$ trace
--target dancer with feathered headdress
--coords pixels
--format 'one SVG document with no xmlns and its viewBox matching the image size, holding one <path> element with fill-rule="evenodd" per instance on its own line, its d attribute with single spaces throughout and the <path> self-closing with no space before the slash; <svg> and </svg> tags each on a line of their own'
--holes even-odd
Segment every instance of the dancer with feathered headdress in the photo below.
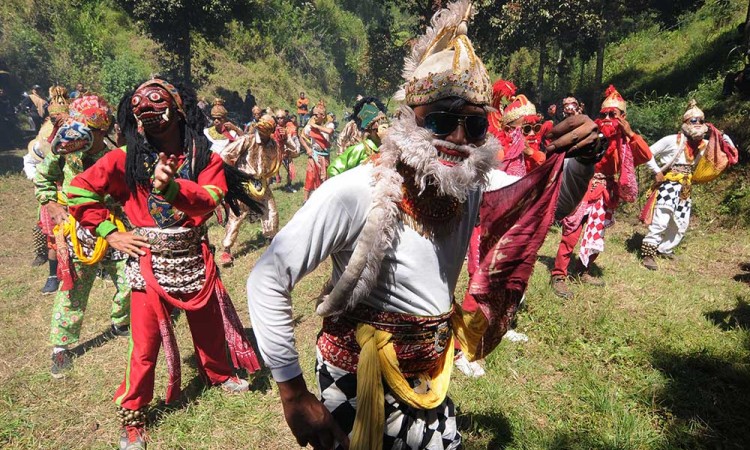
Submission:
<svg viewBox="0 0 750 450">
<path fill-rule="evenodd" d="M 472 8 L 468 0 L 459 0 L 437 13 L 425 35 L 417 40 L 405 64 L 403 89 L 397 94 L 404 102 L 381 144 L 378 156 L 325 182 L 279 233 L 255 266 L 248 280 L 248 303 L 260 350 L 278 385 L 285 416 L 299 444 L 322 448 L 341 448 L 377 450 L 395 448 L 455 449 L 462 442 L 456 426 L 455 408 L 447 394 L 453 362 L 453 340 L 458 338 L 470 359 L 481 358 L 500 342 L 522 294 L 502 292 L 499 297 L 481 294 L 475 299 L 482 307 L 464 311 L 452 298 L 491 170 L 495 168 L 500 143 L 488 133 L 492 88 L 487 71 L 466 34 Z M 308 392 L 294 345 L 291 291 L 297 282 L 330 256 L 333 261 L 332 288 L 315 310 L 325 319 L 317 342 L 318 358 L 316 368 L 321 399 Z M 523 249 L 525 262 L 534 256 L 551 221 L 564 155 L 558 153 L 544 173 L 550 177 L 523 184 L 513 192 L 529 195 L 525 206 L 538 206 L 524 230 L 534 230 L 533 244 L 519 236 L 513 240 L 514 250 Z M 598 140 L 593 121 L 582 116 L 552 132 L 558 149 L 590 149 Z M 517 178 L 498 172 L 495 181 L 504 186 Z M 478 275 L 501 273 L 482 263 Z M 570 130 L 582 137 L 578 144 L 571 144 Z M 544 197 L 543 206 L 532 200 Z M 503 206 L 523 206 L 521 201 Z M 493 196 L 505 199 L 505 191 Z"/>
</svg>

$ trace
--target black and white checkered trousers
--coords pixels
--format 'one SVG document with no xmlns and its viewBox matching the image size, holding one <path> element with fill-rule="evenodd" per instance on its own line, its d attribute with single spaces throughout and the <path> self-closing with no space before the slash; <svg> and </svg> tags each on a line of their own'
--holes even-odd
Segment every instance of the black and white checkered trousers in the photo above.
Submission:
<svg viewBox="0 0 750 450">
<path fill-rule="evenodd" d="M 457 429 L 454 404 L 448 397 L 438 407 L 428 410 L 415 409 L 399 401 L 384 382 L 384 397 L 385 419 L 383 441 L 383 450 L 452 450 L 461 448 L 461 436 Z M 321 400 L 344 432 L 350 435 L 353 428 L 356 412 L 356 401 L 357 379 L 355 374 L 325 363 L 319 353 L 316 368 Z M 336 450 L 343 448 L 337 445 Z"/>
<path fill-rule="evenodd" d="M 683 223 L 686 219 L 689 219 L 692 205 L 692 200 L 690 197 L 684 200 L 679 197 L 682 190 L 682 186 L 679 182 L 667 181 L 659 186 L 656 202 L 656 206 L 671 209 L 674 213 L 674 219 L 679 224 Z"/>
</svg>

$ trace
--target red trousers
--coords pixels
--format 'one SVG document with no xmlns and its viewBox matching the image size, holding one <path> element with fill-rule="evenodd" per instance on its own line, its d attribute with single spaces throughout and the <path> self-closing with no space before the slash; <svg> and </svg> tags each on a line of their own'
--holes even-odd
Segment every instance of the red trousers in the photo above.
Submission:
<svg viewBox="0 0 750 450">
<path fill-rule="evenodd" d="M 568 277 L 568 267 L 570 263 L 572 253 L 587 222 L 588 217 L 586 216 L 574 231 L 567 235 L 563 234 L 561 240 L 555 260 L 554 267 L 551 273 L 552 277 Z M 593 263 L 598 255 L 598 253 L 594 253 L 589 258 L 589 266 Z"/>
<path fill-rule="evenodd" d="M 329 163 L 329 158 L 322 156 L 315 157 L 311 155 L 308 159 L 304 188 L 304 191 L 311 192 L 318 188 L 323 182 L 327 180 L 327 170 Z"/>
<path fill-rule="evenodd" d="M 132 290 L 131 302 L 130 342 L 127 368 L 123 382 L 117 390 L 114 399 L 117 404 L 128 409 L 135 410 L 148 405 L 153 398 L 156 361 L 161 345 L 161 338 L 157 317 L 148 303 L 147 294 L 143 291 Z M 218 301 L 214 296 L 203 309 L 195 311 L 185 311 L 192 337 L 200 371 L 211 384 L 218 384 L 227 380 L 233 374 L 225 349 L 225 340 L 223 323 Z M 166 304 L 167 311 L 171 312 L 173 306 Z"/>
</svg>

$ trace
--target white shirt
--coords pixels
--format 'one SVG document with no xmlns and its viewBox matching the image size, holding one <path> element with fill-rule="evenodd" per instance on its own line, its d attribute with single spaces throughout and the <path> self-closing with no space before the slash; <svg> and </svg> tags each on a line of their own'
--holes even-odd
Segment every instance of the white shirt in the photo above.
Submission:
<svg viewBox="0 0 750 450">
<path fill-rule="evenodd" d="M 372 166 L 363 164 L 325 182 L 281 230 L 255 265 L 247 281 L 248 305 L 259 349 L 275 380 L 281 383 L 302 374 L 294 339 L 291 293 L 296 283 L 331 255 L 333 262 L 333 283 L 339 279 L 351 256 L 372 204 Z M 394 248 L 387 252 L 376 285 L 363 303 L 376 309 L 417 315 L 434 316 L 450 312 L 454 292 L 478 213 L 481 197 L 481 191 L 473 191 L 463 205 L 462 220 L 453 232 L 433 240 L 427 239 L 403 223 L 398 224 Z M 519 179 L 496 170 L 490 177 L 493 190 L 508 185 Z M 580 192 L 584 194 L 591 174 L 581 182 Z M 580 200 L 580 196 L 566 209 L 572 209 Z M 574 167 L 580 169 L 581 164 L 575 163 Z"/>
<path fill-rule="evenodd" d="M 688 161 L 685 154 L 684 149 L 687 144 L 687 138 L 683 134 L 678 145 L 678 138 L 679 134 L 675 134 L 664 137 L 650 147 L 653 157 L 648 161 L 647 166 L 655 173 L 662 171 L 667 165 L 680 164 L 697 164 L 703 152 L 696 156 L 692 162 Z M 734 144 L 728 136 L 724 133 L 723 140 L 734 147 Z M 703 142 L 705 145 L 708 141 L 704 139 Z"/>
<path fill-rule="evenodd" d="M 209 128 L 204 129 L 204 134 L 207 138 L 211 144 L 211 148 L 210 148 L 213 152 L 220 153 L 231 141 L 223 135 L 223 139 L 213 139 L 210 135 Z M 234 130 L 230 130 L 229 132 L 233 139 L 237 139 L 238 135 Z"/>
</svg>

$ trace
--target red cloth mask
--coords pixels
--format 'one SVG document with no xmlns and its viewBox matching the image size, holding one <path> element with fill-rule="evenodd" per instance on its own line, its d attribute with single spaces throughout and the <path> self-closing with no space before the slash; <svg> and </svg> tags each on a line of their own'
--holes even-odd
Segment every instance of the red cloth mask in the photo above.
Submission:
<svg viewBox="0 0 750 450">
<path fill-rule="evenodd" d="M 622 130 L 619 119 L 615 118 L 612 119 L 608 118 L 605 119 L 597 118 L 595 122 L 599 128 L 600 132 L 609 140 L 620 137 Z"/>
</svg>

